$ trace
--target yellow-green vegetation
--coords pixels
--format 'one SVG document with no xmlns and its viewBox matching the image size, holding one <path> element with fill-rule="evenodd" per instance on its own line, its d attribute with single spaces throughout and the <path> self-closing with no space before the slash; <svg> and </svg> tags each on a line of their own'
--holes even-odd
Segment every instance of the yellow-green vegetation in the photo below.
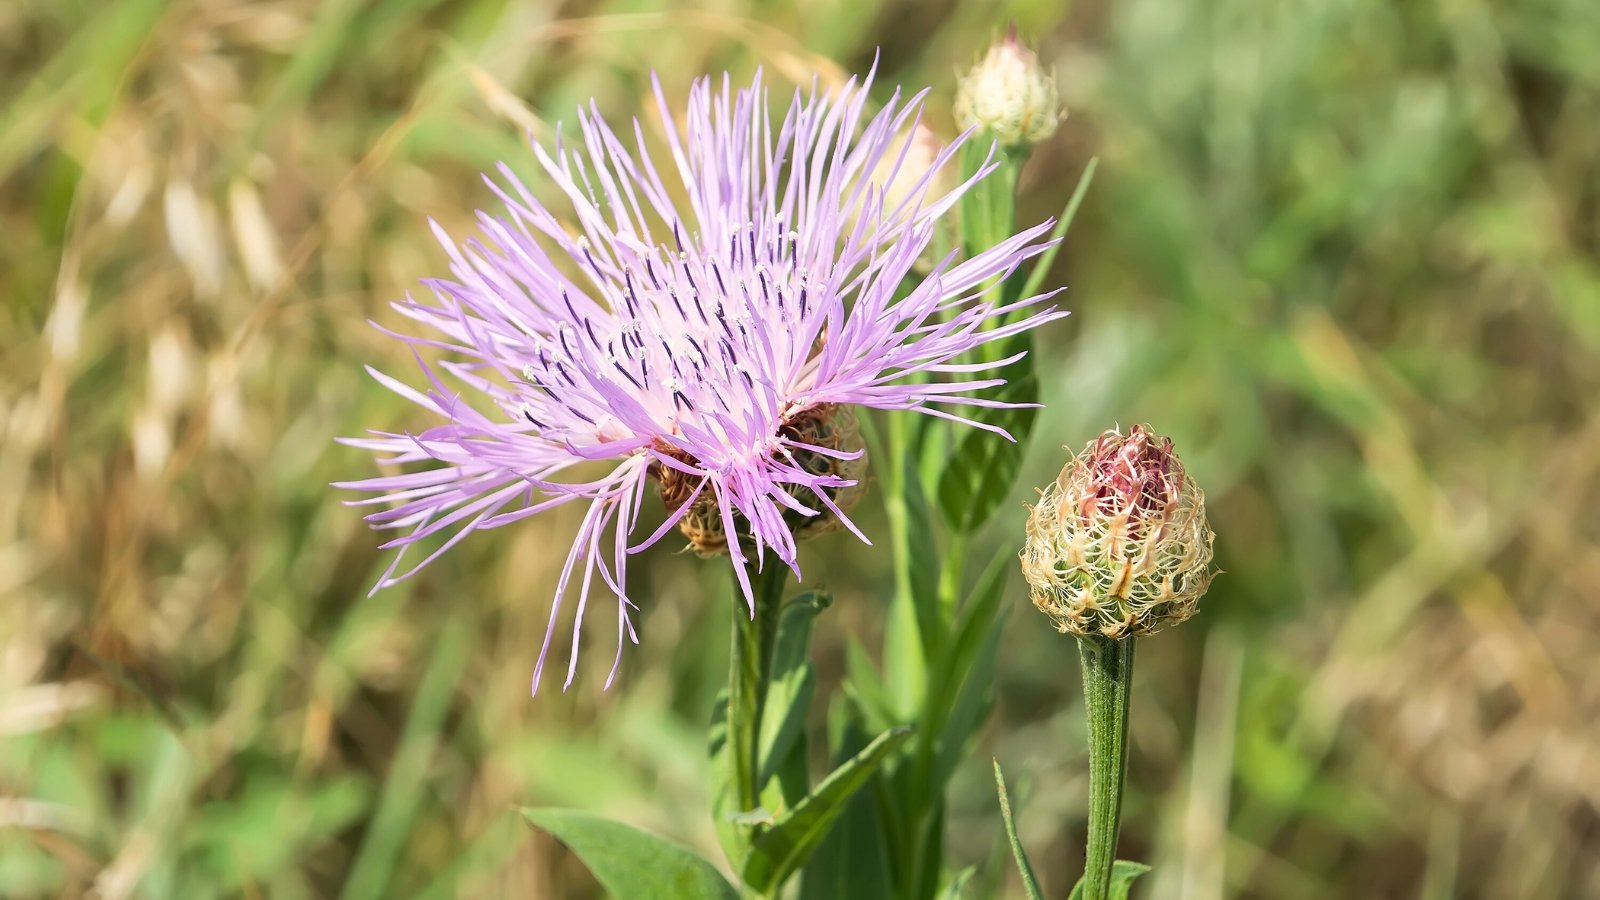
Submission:
<svg viewBox="0 0 1600 900">
<path fill-rule="evenodd" d="M 1037 336 L 1044 403 L 1018 484 L 1045 484 L 1072 447 L 1113 423 L 1159 422 L 1206 493 L 1221 571 L 1194 622 L 1143 640 L 1120 855 L 1153 864 L 1135 895 L 1164 898 L 1572 898 L 1600 888 L 1600 378 L 1600 5 L 1590 0 L 1368 0 L 914 3 L 907 0 L 728 0 L 670 8 L 640 0 L 276 0 L 9 0 L 0 19 L 0 897 L 592 897 L 601 889 L 564 848 L 521 822 L 517 806 L 579 806 L 719 856 L 705 785 L 704 719 L 727 668 L 727 586 L 664 542 L 629 568 L 642 642 L 606 693 L 609 652 L 589 654 L 571 691 L 529 697 L 528 680 L 576 513 L 569 508 L 464 543 L 405 586 L 367 595 L 383 564 L 378 540 L 327 483 L 371 474 L 371 456 L 332 443 L 368 427 L 422 427 L 414 409 L 365 376 L 362 364 L 404 373 L 411 359 L 367 323 L 398 324 L 387 303 L 447 267 L 426 218 L 462 234 L 494 199 L 477 174 L 502 160 L 538 184 L 525 133 L 543 141 L 591 95 L 613 122 L 659 117 L 647 93 L 652 68 L 676 97 L 696 74 L 764 67 L 779 91 L 879 65 L 880 88 L 934 86 L 929 127 L 949 137 L 956 78 L 1014 18 L 1072 112 L 1020 175 L 1019 221 L 1057 214 L 1092 156 L 1099 171 L 1051 273 L 1074 316 Z M 1088 775 L 1077 674 L 1058 637 L 1025 610 L 1008 623 L 989 728 L 954 780 L 946 825 L 951 866 L 977 865 L 967 897 L 1019 896 L 987 757 L 1000 757 L 1039 881 L 1059 896 L 1078 874 Z M 807 575 L 835 598 L 814 629 L 820 697 L 831 694 L 856 646 L 878 647 L 892 577 L 885 557 L 845 535 L 809 543 Z M 1024 488 L 972 546 L 1020 547 Z M 858 513 L 869 537 L 886 533 L 876 491 Z"/>
</svg>

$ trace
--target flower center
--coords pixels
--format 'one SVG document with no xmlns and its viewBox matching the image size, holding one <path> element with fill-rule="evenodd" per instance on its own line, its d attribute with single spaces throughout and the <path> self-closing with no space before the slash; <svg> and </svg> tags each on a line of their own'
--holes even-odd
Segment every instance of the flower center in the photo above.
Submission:
<svg viewBox="0 0 1600 900">
<path fill-rule="evenodd" d="M 788 457 L 800 468 L 813 476 L 838 478 L 850 484 L 821 487 L 820 492 L 842 511 L 848 512 L 865 491 L 866 454 L 842 460 L 834 453 L 853 454 L 865 449 L 853 407 L 826 404 L 804 409 L 792 415 L 779 428 L 776 446 L 785 447 Z M 726 528 L 718 498 L 710 488 L 695 495 L 701 477 L 658 462 L 650 467 L 650 475 L 657 480 L 659 494 L 668 511 L 676 512 L 694 497 L 692 506 L 679 521 L 679 528 L 689 540 L 690 547 L 704 557 L 727 551 Z M 843 525 L 835 514 L 813 494 L 817 492 L 805 485 L 789 483 L 783 489 L 803 505 L 819 510 L 817 515 L 810 516 L 788 509 L 783 517 L 798 539 L 835 531 Z M 655 450 L 692 468 L 701 464 L 686 452 L 660 441 Z M 735 528 L 744 536 L 748 524 L 736 511 L 733 517 Z M 824 452 L 795 444 L 818 448 Z"/>
</svg>

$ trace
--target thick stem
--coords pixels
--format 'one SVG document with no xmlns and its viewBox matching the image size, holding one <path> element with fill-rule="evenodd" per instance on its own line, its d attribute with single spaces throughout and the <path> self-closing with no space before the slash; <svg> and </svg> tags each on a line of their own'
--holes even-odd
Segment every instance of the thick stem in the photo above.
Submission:
<svg viewBox="0 0 1600 900">
<path fill-rule="evenodd" d="M 1116 854 L 1122 796 L 1126 773 L 1128 715 L 1135 638 L 1114 639 L 1090 637 L 1078 639 L 1079 645 L 1090 751 L 1090 800 L 1083 900 L 1106 900 Z"/>
<path fill-rule="evenodd" d="M 728 693 L 727 738 L 732 781 L 740 812 L 749 812 L 759 807 L 761 786 L 758 746 L 763 708 L 770 680 L 772 655 L 782 594 L 787 571 L 781 563 L 770 559 L 762 573 L 752 575 L 755 608 L 753 617 L 735 578 L 732 640 Z"/>
</svg>

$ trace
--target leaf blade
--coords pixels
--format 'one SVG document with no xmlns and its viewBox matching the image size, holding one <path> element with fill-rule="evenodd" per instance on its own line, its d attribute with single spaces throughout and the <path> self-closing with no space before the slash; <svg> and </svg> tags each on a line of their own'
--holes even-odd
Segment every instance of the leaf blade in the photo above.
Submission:
<svg viewBox="0 0 1600 900">
<path fill-rule="evenodd" d="M 764 785 L 777 775 L 778 770 L 790 756 L 790 752 L 801 740 L 814 689 L 814 667 L 809 658 L 810 641 L 814 619 L 832 604 L 831 596 L 824 592 L 806 592 L 785 602 L 780 614 L 759 744 L 760 783 Z"/>
<path fill-rule="evenodd" d="M 1099 163 L 1098 157 L 1092 157 L 1086 166 L 1073 193 L 1051 232 L 1049 240 L 1059 241 L 1045 251 L 1034 263 L 1027 278 L 1017 293 L 1017 298 L 1032 296 L 1037 293 L 1061 246 L 1059 242 L 1067 233 L 1092 182 Z"/>
<path fill-rule="evenodd" d="M 908 424 L 902 415 L 890 423 L 897 457 L 885 496 L 885 507 L 892 525 L 891 545 L 895 576 L 895 588 L 886 625 L 882 678 L 898 721 L 910 721 L 921 704 L 926 690 L 929 662 L 943 638 L 937 603 L 939 556 L 933 533 L 934 518 L 917 473 L 916 462 L 906 442 Z"/>
<path fill-rule="evenodd" d="M 877 770 L 886 758 L 908 740 L 914 731 L 908 727 L 899 727 L 883 732 L 862 751 L 828 775 L 805 799 L 779 817 L 752 845 L 744 863 L 741 876 L 747 884 L 758 891 L 770 893 L 783 883 L 805 860 L 826 835 L 833 824 L 844 811 L 850 799 Z"/>
<path fill-rule="evenodd" d="M 1008 840 L 1029 900 L 1043 900 L 1036 876 L 1018 836 L 1007 790 L 1000 765 L 996 759 L 993 763 L 999 803 Z M 1081 892 L 1081 887 L 1074 890 L 1074 897 L 1078 897 Z"/>
<path fill-rule="evenodd" d="M 987 521 L 1010 494 L 1038 413 L 1034 405 L 1012 408 L 975 408 L 968 413 L 976 420 L 1005 429 L 1015 439 L 1010 441 L 983 429 L 967 429 L 957 440 L 939 481 L 938 506 L 947 525 L 955 531 L 970 534 Z M 1023 404 L 1038 403 L 1039 385 L 1029 357 L 1007 366 L 1008 382 L 977 394 L 987 399 Z"/>
<path fill-rule="evenodd" d="M 1132 884 L 1137 878 L 1151 870 L 1151 866 L 1141 863 L 1117 859 L 1114 863 L 1107 895 L 1108 900 L 1128 900 Z M 1084 883 L 1081 878 L 1069 896 L 1069 900 L 1084 900 Z"/>
<path fill-rule="evenodd" d="M 532 826 L 550 834 L 580 857 L 601 885 L 618 900 L 739 900 L 739 894 L 712 864 L 683 847 L 627 825 L 583 811 L 553 808 L 524 808 L 521 813 Z"/>
</svg>

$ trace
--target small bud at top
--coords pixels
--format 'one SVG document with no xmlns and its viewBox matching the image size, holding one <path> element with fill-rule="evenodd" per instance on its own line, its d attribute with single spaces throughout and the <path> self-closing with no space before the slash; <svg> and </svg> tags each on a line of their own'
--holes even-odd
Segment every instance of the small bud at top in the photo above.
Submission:
<svg viewBox="0 0 1600 900">
<path fill-rule="evenodd" d="M 1031 510 L 1021 564 L 1036 606 L 1051 616 L 1062 632 L 1117 638 L 1147 634 L 1192 617 L 1215 572 L 1211 568 L 1213 535 L 1204 512 L 1204 494 L 1186 473 L 1169 440 L 1142 426 L 1134 426 L 1126 436 L 1115 430 L 1104 433 L 1068 463 Z"/>
<path fill-rule="evenodd" d="M 1053 74 L 1043 71 L 1035 54 L 1020 42 L 1013 27 L 1004 39 L 994 45 L 959 83 L 954 110 L 959 127 L 986 130 L 1004 147 L 1015 147 L 1035 144 L 1053 135 L 1063 114 Z"/>
</svg>

